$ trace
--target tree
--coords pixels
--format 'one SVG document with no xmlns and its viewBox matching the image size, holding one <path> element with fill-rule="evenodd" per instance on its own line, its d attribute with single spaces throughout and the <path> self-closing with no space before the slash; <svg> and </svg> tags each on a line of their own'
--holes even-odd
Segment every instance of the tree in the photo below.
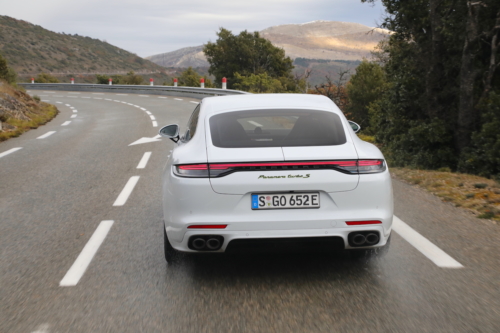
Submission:
<svg viewBox="0 0 500 333">
<path fill-rule="evenodd" d="M 382 97 L 387 85 L 384 71 L 380 65 L 374 62 L 370 62 L 364 59 L 360 65 L 356 68 L 356 73 L 352 75 L 348 84 L 347 85 L 348 102 L 346 108 L 347 113 L 351 114 L 351 119 L 366 128 L 370 122 L 369 115 L 369 109 L 372 104 Z"/>
<path fill-rule="evenodd" d="M 274 46 L 266 38 L 261 38 L 258 32 L 250 33 L 245 30 L 235 37 L 230 30 L 222 28 L 217 34 L 218 38 L 215 43 L 209 42 L 204 46 L 203 50 L 210 64 L 209 73 L 214 76 L 219 83 L 225 76 L 228 80 L 228 88 L 232 88 L 235 81 L 235 73 L 245 77 L 252 75 L 257 75 L 265 73 L 272 78 L 291 77 L 291 72 L 294 67 L 290 58 L 286 56 L 284 50 Z"/>
<path fill-rule="evenodd" d="M 377 139 L 393 157 L 394 164 L 431 168 L 448 167 L 465 171 L 469 170 L 463 162 L 479 146 L 489 149 L 492 155 L 500 156 L 500 152 L 495 145 L 485 146 L 479 138 L 478 133 L 490 133 L 489 125 L 493 118 L 484 116 L 492 109 L 484 105 L 492 93 L 500 93 L 500 80 L 498 76 L 500 40 L 500 2 L 496 0 L 465 1 L 447 0 L 382 0 L 387 13 L 381 26 L 393 31 L 383 50 L 383 68 L 388 85 L 382 97 L 368 107 L 372 119 L 371 123 Z M 489 168 L 490 175 L 494 174 L 494 168 Z M 364 2 L 373 2 L 376 0 L 360 0 Z"/>
<path fill-rule="evenodd" d="M 348 101 L 346 86 L 346 78 L 351 70 L 339 70 L 337 82 L 336 80 L 334 83 L 330 75 L 325 76 L 326 82 L 321 83 L 320 85 L 316 85 L 314 90 L 310 90 L 309 93 L 323 95 L 329 98 L 343 111 L 346 116 L 348 116 L 346 108 Z"/>
<path fill-rule="evenodd" d="M 17 76 L 16 72 L 10 67 L 9 67 L 6 59 L 0 54 L 0 80 L 4 80 L 8 83 L 10 84 L 15 83 Z"/>
<path fill-rule="evenodd" d="M 243 76 L 236 72 L 235 75 L 235 79 L 236 83 L 234 85 L 235 89 L 247 91 L 253 93 L 281 93 L 286 91 L 282 84 L 278 79 L 270 77 L 267 73 L 256 74 L 251 74 L 248 76 Z"/>
<path fill-rule="evenodd" d="M 35 79 L 36 84 L 37 83 L 59 83 L 59 80 L 55 77 L 50 74 L 46 73 L 39 73 Z"/>
<path fill-rule="evenodd" d="M 204 78 L 206 88 L 210 88 L 214 87 L 213 83 L 212 82 L 206 75 L 202 77 L 202 76 L 195 71 L 192 67 L 187 68 L 184 72 L 182 72 L 178 80 L 178 86 L 199 87 L 200 85 L 200 78 Z"/>
</svg>

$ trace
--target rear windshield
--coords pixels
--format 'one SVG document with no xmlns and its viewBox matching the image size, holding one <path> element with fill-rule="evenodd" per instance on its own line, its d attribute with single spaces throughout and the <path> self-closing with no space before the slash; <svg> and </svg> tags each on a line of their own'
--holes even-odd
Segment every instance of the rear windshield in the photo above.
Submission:
<svg viewBox="0 0 500 333">
<path fill-rule="evenodd" d="M 340 145 L 346 143 L 346 136 L 339 116 L 335 113 L 315 110 L 250 110 L 224 113 L 212 116 L 209 121 L 212 141 L 213 145 L 222 148 L 265 147 L 315 146 L 323 146 Z"/>
</svg>

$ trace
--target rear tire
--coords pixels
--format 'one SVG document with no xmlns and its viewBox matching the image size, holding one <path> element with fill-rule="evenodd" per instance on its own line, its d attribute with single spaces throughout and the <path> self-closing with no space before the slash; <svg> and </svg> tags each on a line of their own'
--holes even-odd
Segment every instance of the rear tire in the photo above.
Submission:
<svg viewBox="0 0 500 333">
<path fill-rule="evenodd" d="M 164 232 L 164 252 L 167 263 L 172 263 L 178 256 L 178 251 L 173 248 L 170 243 L 167 236 L 166 232 L 165 227 L 163 228 Z"/>
<path fill-rule="evenodd" d="M 369 260 L 377 258 L 381 258 L 385 256 L 388 252 L 390 247 L 391 239 L 391 235 L 390 235 L 385 245 L 381 247 L 374 248 L 368 249 L 353 250 L 349 250 L 352 259 L 359 260 Z"/>
</svg>

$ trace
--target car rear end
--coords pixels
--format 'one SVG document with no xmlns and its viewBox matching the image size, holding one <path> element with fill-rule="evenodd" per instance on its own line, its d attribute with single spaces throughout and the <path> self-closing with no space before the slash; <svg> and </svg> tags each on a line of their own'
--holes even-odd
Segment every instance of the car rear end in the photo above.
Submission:
<svg viewBox="0 0 500 333">
<path fill-rule="evenodd" d="M 171 161 L 165 173 L 164 199 L 166 229 L 172 248 L 187 252 L 216 252 L 265 251 L 291 247 L 298 250 L 319 249 L 323 250 L 375 248 L 384 246 L 390 234 L 393 214 L 392 187 L 389 173 L 385 160 L 377 148 L 359 140 L 340 111 L 331 101 L 317 98 L 301 106 L 284 99 L 282 95 L 274 95 L 279 101 L 266 102 L 266 107 L 252 107 L 248 102 L 244 108 L 217 110 L 217 103 L 209 103 L 199 120 L 203 130 L 198 130 L 205 142 L 206 156 L 194 162 L 184 156 Z"/>
</svg>

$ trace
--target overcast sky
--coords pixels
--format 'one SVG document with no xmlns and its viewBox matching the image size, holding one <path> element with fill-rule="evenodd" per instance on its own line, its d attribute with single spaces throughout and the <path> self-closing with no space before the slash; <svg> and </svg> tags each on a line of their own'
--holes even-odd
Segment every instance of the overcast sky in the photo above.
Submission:
<svg viewBox="0 0 500 333">
<path fill-rule="evenodd" d="M 33 23 L 53 31 L 82 35 L 105 40 L 109 43 L 135 53 L 143 57 L 176 50 L 183 47 L 200 45 L 216 39 L 215 33 L 221 26 L 238 34 L 241 30 L 258 31 L 274 25 L 303 23 L 318 20 L 354 22 L 373 27 L 382 20 L 383 8 L 378 1 L 376 5 L 362 4 L 360 0 L 178 0 L 150 0 L 146 1 L 128 0 L 1 0 L 0 15 L 5 15 Z"/>
</svg>

